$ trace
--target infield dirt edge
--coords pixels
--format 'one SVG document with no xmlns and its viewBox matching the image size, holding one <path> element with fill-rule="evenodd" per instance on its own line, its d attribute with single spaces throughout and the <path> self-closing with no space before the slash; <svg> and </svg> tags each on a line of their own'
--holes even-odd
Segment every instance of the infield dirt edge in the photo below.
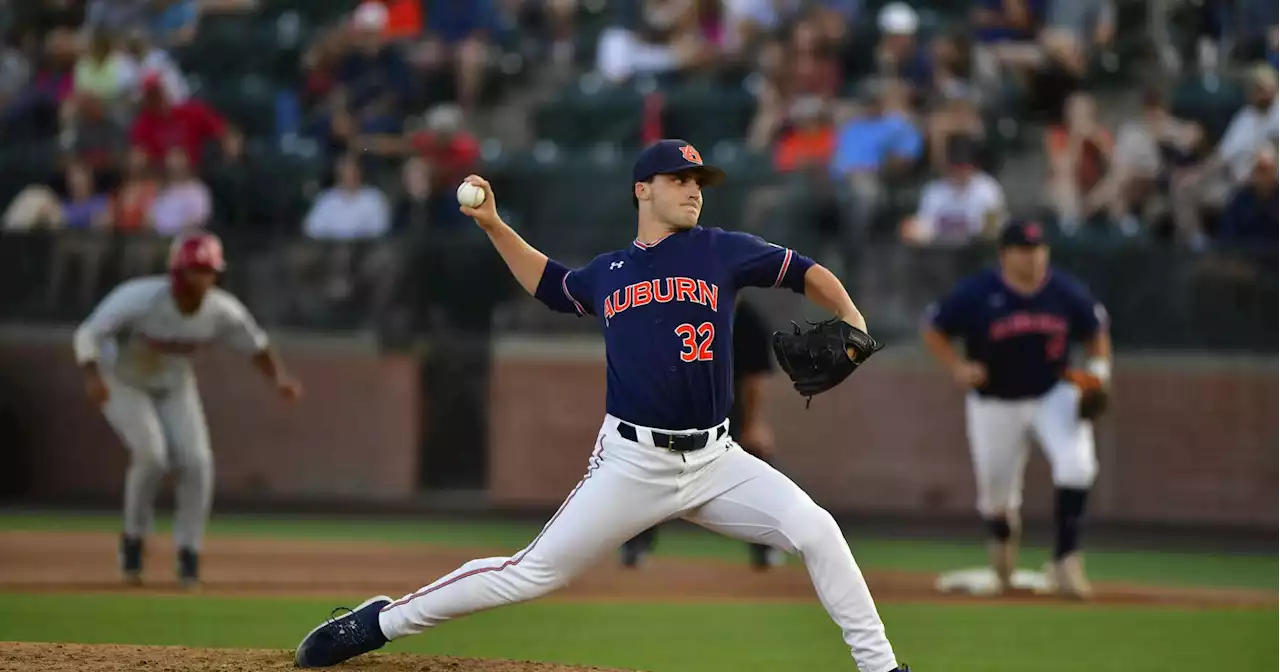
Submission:
<svg viewBox="0 0 1280 672">
<path fill-rule="evenodd" d="M 476 558 L 503 556 L 510 551 L 309 540 L 217 537 L 209 540 L 202 559 L 204 581 L 197 594 L 242 597 L 332 597 L 338 595 L 404 595 Z M 753 571 L 743 564 L 711 559 L 657 558 L 639 570 L 621 570 L 609 556 L 567 588 L 545 599 L 576 602 L 816 602 L 807 571 L 795 564 L 763 572 Z M 179 592 L 174 577 L 175 558 L 168 538 L 156 537 L 149 543 L 144 587 L 123 586 L 116 569 L 116 536 L 99 532 L 0 532 L 0 593 L 70 594 L 163 594 Z M 1124 605 L 1199 608 L 1276 608 L 1278 601 L 1274 591 L 1191 588 L 1163 588 L 1099 583 L 1092 606 Z M 1059 598 L 1028 594 L 982 597 L 941 594 L 934 589 L 935 574 L 922 572 L 866 571 L 866 577 L 877 602 L 1062 604 Z"/>
<path fill-rule="evenodd" d="M 0 642 L 0 668 L 8 672 L 104 672 L 147 670 L 151 672 L 264 672 L 294 670 L 291 650 L 231 649 L 103 644 Z M 542 662 L 447 657 L 406 654 L 372 654 L 343 664 L 343 670 L 376 670 L 386 672 L 628 672 L 617 668 L 584 667 Z"/>
</svg>

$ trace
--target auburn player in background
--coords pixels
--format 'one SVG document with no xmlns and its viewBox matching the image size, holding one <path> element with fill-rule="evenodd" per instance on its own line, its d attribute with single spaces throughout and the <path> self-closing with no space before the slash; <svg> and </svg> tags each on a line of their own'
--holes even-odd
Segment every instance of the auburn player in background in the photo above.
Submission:
<svg viewBox="0 0 1280 672">
<path fill-rule="evenodd" d="M 1016 568 L 1024 471 L 1031 441 L 1038 443 L 1051 467 L 1055 494 L 1054 516 L 1056 537 L 1049 577 L 1056 590 L 1070 597 L 1088 598 L 1091 594 L 1079 549 L 1079 538 L 1088 495 L 1098 472 L 1092 420 L 1100 412 L 1111 374 L 1111 345 L 1106 311 L 1079 280 L 1050 266 L 1048 249 L 1040 223 L 1012 220 L 999 233 L 999 265 L 961 281 L 950 295 L 930 307 L 923 335 L 925 346 L 966 391 L 966 423 L 978 494 L 977 507 L 989 530 L 991 562 L 1001 589 L 1009 589 Z M 1069 369 L 1071 342 L 1084 343 L 1088 369 Z M 953 338 L 964 342 L 963 355 L 950 343 Z"/>
</svg>

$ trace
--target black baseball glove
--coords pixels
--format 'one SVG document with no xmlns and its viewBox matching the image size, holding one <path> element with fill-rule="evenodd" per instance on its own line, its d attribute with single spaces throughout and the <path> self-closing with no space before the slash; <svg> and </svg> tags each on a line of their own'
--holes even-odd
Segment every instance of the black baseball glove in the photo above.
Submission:
<svg viewBox="0 0 1280 672">
<path fill-rule="evenodd" d="M 807 398 L 806 407 L 813 396 L 831 389 L 843 381 L 873 354 L 883 348 L 883 344 L 865 332 L 837 318 L 817 323 L 809 322 L 810 328 L 804 331 L 793 321 L 794 333 L 775 332 L 771 341 L 779 365 L 792 381 L 796 391 Z"/>
</svg>

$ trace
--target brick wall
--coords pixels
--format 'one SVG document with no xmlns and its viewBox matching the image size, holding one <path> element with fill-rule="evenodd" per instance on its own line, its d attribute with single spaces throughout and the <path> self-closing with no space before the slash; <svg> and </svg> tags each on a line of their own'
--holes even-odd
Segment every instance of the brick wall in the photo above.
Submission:
<svg viewBox="0 0 1280 672">
<path fill-rule="evenodd" d="M 407 357 L 381 357 L 368 349 L 355 349 L 323 343 L 285 341 L 281 346 L 287 366 L 305 384 L 305 396 L 295 407 L 283 403 L 243 356 L 221 350 L 201 355 L 197 361 L 198 379 L 211 432 L 218 496 L 242 498 L 297 497 L 335 495 L 372 500 L 404 497 L 414 493 L 419 474 L 419 377 L 417 361 Z M 5 446 L 5 451 L 20 451 L 26 493 L 43 498 L 107 496 L 121 492 L 128 455 L 100 413 L 84 397 L 82 377 L 72 358 L 69 334 L 63 339 L 41 334 L 26 338 L 0 338 L 0 403 L 14 405 L 22 422 L 23 446 Z"/>
<path fill-rule="evenodd" d="M 1115 521 L 1171 523 L 1187 522 L 1276 527 L 1277 490 L 1277 381 L 1275 360 L 1121 355 L 1116 363 L 1114 404 L 1097 429 L 1101 472 L 1090 509 L 1095 518 Z M 766 405 L 778 439 L 780 467 L 824 506 L 843 513 L 969 514 L 975 494 L 963 424 L 962 395 L 916 351 L 885 353 L 837 389 L 814 399 L 810 410 L 779 375 L 769 389 Z M 605 381 L 603 359 L 568 348 L 507 348 L 499 348 L 493 374 L 489 498 L 506 505 L 554 506 L 582 475 L 602 418 Z M 1047 465 L 1037 453 L 1028 468 L 1025 512 L 1031 517 L 1045 517 L 1052 509 Z"/>
</svg>

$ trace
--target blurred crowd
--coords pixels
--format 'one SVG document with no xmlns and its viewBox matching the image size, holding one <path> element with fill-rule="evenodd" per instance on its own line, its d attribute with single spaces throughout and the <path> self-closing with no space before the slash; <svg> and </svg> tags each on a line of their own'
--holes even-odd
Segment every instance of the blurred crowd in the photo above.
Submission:
<svg viewBox="0 0 1280 672">
<path fill-rule="evenodd" d="M 107 239 L 128 236 L 119 263 L 126 276 L 159 268 L 166 238 L 192 227 L 250 228 L 282 211 L 266 211 L 272 176 L 252 148 L 304 143 L 326 167 L 290 234 L 299 238 L 281 266 L 340 301 L 364 285 L 379 306 L 394 292 L 397 236 L 461 227 L 453 187 L 483 162 L 483 141 L 498 111 L 529 99 L 540 81 L 564 82 L 588 72 L 615 88 L 647 78 L 686 78 L 747 88 L 756 102 L 742 144 L 769 157 L 776 179 L 749 194 L 740 227 L 765 234 L 783 210 L 810 212 L 815 227 L 851 245 L 874 236 L 914 245 L 958 244 L 990 236 L 1012 210 L 1010 188 L 1037 193 L 1036 203 L 1064 235 L 1102 230 L 1111 235 L 1165 237 L 1199 250 L 1221 241 L 1275 246 L 1277 238 L 1276 4 L 1262 0 L 1229 0 L 1196 3 L 1144 2 L 1142 30 L 1163 75 L 1120 113 L 1106 108 L 1091 83 L 1124 67 L 1117 8 L 1125 0 L 983 0 L 935 2 L 840 0 L 315 0 L 340 11 L 307 35 L 269 109 L 277 132 L 266 138 L 245 130 L 257 116 L 231 118 L 188 71 L 183 51 L 201 39 L 207 21 L 308 4 L 291 0 L 0 0 L 0 140 L 6 147 L 45 138 L 56 148 L 56 176 L 29 185 L 2 205 L 4 231 L 51 229 L 90 235 L 68 235 L 56 255 L 48 302 L 59 302 L 66 268 L 77 267 L 79 304 L 93 300 Z M 1175 117 L 1166 81 L 1199 75 L 1207 88 L 1231 69 L 1242 74 L 1247 98 L 1218 138 L 1195 120 Z M 1042 130 L 1040 183 L 1009 186 L 992 149 L 1007 132 L 1011 108 Z M 1174 11 L 1194 13 L 1195 49 L 1179 51 L 1162 35 Z M 584 40 L 583 15 L 606 16 L 604 28 Z M 523 62 L 515 86 L 496 87 L 495 74 L 510 70 Z M 960 7 L 959 20 L 940 21 L 939 5 Z M 661 125 L 649 125 L 644 140 L 662 133 Z"/>
<path fill-rule="evenodd" d="M 621 81 L 637 75 L 715 69 L 753 73 L 758 107 L 747 139 L 754 147 L 771 150 L 777 172 L 798 174 L 806 187 L 831 181 L 832 207 L 858 235 L 872 225 L 895 180 L 936 175 L 921 191 L 917 211 L 897 224 L 901 239 L 916 244 L 955 243 L 990 235 L 1008 213 L 1002 187 L 991 174 L 983 143 L 996 132 L 990 112 L 1005 103 L 1009 81 L 1044 123 L 1045 205 L 1068 236 L 1095 219 L 1129 237 L 1157 227 L 1195 247 L 1204 247 L 1211 233 L 1225 239 L 1275 242 L 1276 6 L 1268 2 L 1211 2 L 1199 6 L 1203 27 L 1192 62 L 1183 64 L 1176 53 L 1162 53 L 1168 68 L 1213 71 L 1228 60 L 1252 64 L 1247 75 L 1248 97 L 1217 144 L 1211 144 L 1195 122 L 1174 117 L 1159 86 L 1144 93 L 1140 111 L 1128 118 L 1103 120 L 1089 85 L 1094 72 L 1118 69 L 1116 3 L 1111 0 L 974 0 L 964 23 L 925 31 L 920 13 L 907 2 L 878 3 L 874 13 L 860 0 L 784 1 L 762 0 L 651 0 L 621 3 L 623 19 L 605 31 L 598 44 L 597 69 L 610 80 Z M 771 210 L 808 197 L 784 184 L 757 193 L 745 226 L 753 230 L 769 219 Z M 859 40 L 876 35 L 870 50 Z"/>
</svg>

